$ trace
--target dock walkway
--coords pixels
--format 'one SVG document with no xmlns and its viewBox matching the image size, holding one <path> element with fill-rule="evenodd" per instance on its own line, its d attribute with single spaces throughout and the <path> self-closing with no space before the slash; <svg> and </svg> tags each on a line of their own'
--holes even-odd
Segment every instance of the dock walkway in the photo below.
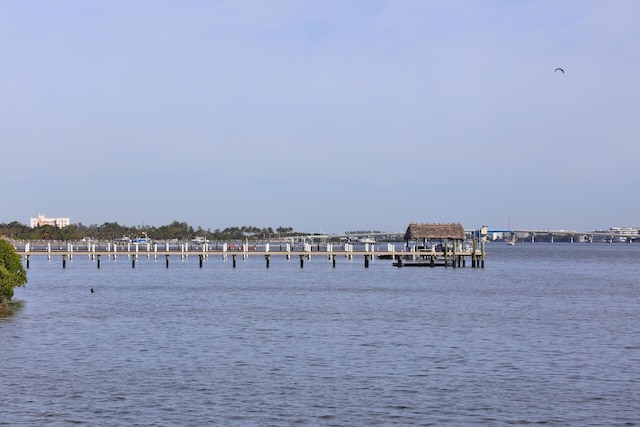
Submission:
<svg viewBox="0 0 640 427">
<path fill-rule="evenodd" d="M 368 269 L 370 260 L 374 258 L 392 260 L 394 266 L 436 266 L 465 267 L 468 259 L 472 267 L 484 268 L 484 246 L 480 249 L 460 250 L 421 251 L 416 249 L 397 251 L 392 244 L 387 245 L 387 250 L 380 250 L 374 245 L 365 245 L 364 249 L 357 250 L 351 245 L 335 245 L 327 244 L 320 246 L 305 245 L 303 249 L 295 249 L 287 245 L 283 246 L 265 244 L 260 248 L 246 244 L 235 246 L 231 249 L 229 244 L 190 246 L 186 244 L 176 247 L 154 244 L 135 244 L 121 245 L 107 244 L 95 245 L 91 244 L 83 245 L 67 244 L 63 246 L 54 247 L 50 244 L 33 246 L 28 243 L 16 248 L 16 252 L 23 255 L 29 269 L 31 257 L 47 256 L 50 261 L 52 257 L 62 257 L 62 267 L 66 269 L 66 260 L 72 260 L 74 256 L 86 256 L 96 261 L 99 269 L 102 258 L 115 259 L 124 256 L 131 260 L 133 269 L 139 257 L 163 258 L 168 269 L 170 257 L 179 257 L 183 259 L 192 256 L 199 257 L 199 267 L 203 268 L 203 260 L 213 257 L 218 257 L 224 260 L 231 258 L 235 269 L 237 258 L 261 257 L 265 259 L 266 268 L 269 268 L 271 257 L 299 258 L 302 269 L 305 261 L 315 257 L 326 257 L 336 268 L 336 257 L 343 257 L 350 259 L 361 256 L 364 261 L 364 267 Z"/>
</svg>

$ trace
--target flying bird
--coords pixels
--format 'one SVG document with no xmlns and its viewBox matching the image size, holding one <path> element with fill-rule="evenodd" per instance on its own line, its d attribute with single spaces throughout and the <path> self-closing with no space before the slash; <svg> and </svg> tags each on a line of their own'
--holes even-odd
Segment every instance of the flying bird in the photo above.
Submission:
<svg viewBox="0 0 640 427">
<path fill-rule="evenodd" d="M 555 69 L 554 72 L 560 71 L 564 74 L 565 73 L 563 68 L 559 68 L 559 67 Z"/>
</svg>

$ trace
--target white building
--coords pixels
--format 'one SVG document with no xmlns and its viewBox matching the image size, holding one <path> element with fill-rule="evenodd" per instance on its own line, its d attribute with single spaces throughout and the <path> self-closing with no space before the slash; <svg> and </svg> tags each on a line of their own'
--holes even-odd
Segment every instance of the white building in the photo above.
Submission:
<svg viewBox="0 0 640 427">
<path fill-rule="evenodd" d="M 63 228 L 70 225 L 70 218 L 46 218 L 44 214 L 38 214 L 37 218 L 30 218 L 30 225 L 33 229 L 33 227 L 38 227 L 46 225 L 53 226 L 60 228 Z"/>
</svg>

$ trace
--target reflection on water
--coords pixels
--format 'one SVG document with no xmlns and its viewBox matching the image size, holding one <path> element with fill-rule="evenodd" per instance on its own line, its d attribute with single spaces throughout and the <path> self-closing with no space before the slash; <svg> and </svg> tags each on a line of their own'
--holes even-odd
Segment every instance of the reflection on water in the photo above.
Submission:
<svg viewBox="0 0 640 427">
<path fill-rule="evenodd" d="M 0 308 L 0 319 L 1 319 L 10 317 L 21 311 L 24 304 L 24 301 L 20 300 L 14 300 L 7 303 L 2 303 L 2 306 Z"/>
<path fill-rule="evenodd" d="M 78 424 L 83 425 L 292 425 L 501 425 L 539 423 L 566 425 L 611 425 L 640 423 L 640 331 L 638 260 L 640 245 L 489 245 L 486 269 L 417 268 L 397 269 L 388 261 L 374 260 L 366 270 L 361 260 L 339 259 L 335 269 L 325 257 L 314 257 L 300 269 L 298 262 L 272 257 L 269 270 L 262 259 L 250 258 L 233 269 L 230 261 L 209 258 L 200 270 L 197 257 L 165 267 L 164 261 L 141 258 L 134 269 L 126 258 L 101 263 L 99 271 L 92 261 L 79 256 L 63 270 L 56 260 L 32 259 L 27 287 L 16 289 L 14 315 L 0 320 L 0 338 L 3 354 L 3 398 L 6 407 L 0 425 Z"/>
</svg>

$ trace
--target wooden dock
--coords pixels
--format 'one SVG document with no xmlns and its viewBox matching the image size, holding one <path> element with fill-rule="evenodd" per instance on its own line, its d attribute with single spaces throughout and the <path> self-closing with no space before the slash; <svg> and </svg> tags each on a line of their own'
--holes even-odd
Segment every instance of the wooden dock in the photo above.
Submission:
<svg viewBox="0 0 640 427">
<path fill-rule="evenodd" d="M 331 261 L 334 268 L 336 267 L 336 259 L 340 257 L 349 259 L 362 258 L 364 267 L 368 269 L 370 261 L 375 258 L 392 261 L 392 265 L 398 267 L 419 266 L 432 267 L 436 266 L 457 267 L 467 267 L 467 260 L 473 268 L 484 268 L 484 246 L 480 249 L 465 250 L 427 251 L 413 250 L 403 251 L 389 250 L 381 251 L 372 246 L 366 250 L 354 250 L 347 245 L 346 247 L 334 248 L 330 245 L 321 248 L 307 247 L 302 250 L 287 249 L 283 250 L 266 248 L 260 250 L 252 249 L 243 244 L 238 251 L 224 248 L 212 248 L 205 245 L 198 248 L 181 247 L 170 249 L 147 246 L 143 247 L 137 246 L 97 248 L 94 244 L 77 247 L 72 245 L 62 248 L 31 248 L 28 244 L 15 250 L 23 256 L 28 269 L 31 258 L 46 256 L 50 260 L 55 257 L 60 257 L 64 269 L 67 261 L 79 256 L 84 256 L 96 261 L 97 268 L 101 268 L 101 260 L 125 257 L 130 260 L 133 269 L 140 257 L 165 259 L 165 268 L 169 268 L 171 258 L 184 259 L 188 257 L 198 257 L 200 269 L 205 259 L 216 257 L 225 260 L 231 258 L 233 268 L 236 268 L 236 261 L 240 258 L 259 257 L 264 259 L 266 268 L 270 267 L 271 257 L 283 257 L 287 259 L 299 259 L 301 269 L 305 261 L 320 257 Z"/>
</svg>

